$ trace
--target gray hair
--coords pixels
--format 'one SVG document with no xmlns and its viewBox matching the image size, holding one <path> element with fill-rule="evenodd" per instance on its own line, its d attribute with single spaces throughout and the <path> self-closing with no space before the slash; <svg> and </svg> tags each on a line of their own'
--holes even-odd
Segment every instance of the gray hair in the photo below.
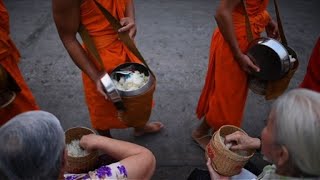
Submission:
<svg viewBox="0 0 320 180">
<path fill-rule="evenodd" d="M 47 112 L 41 111 L 30 111 L 19 115 L 10 120 L 10 121 L 0 128 L 0 143 L 2 147 L 0 149 L 0 172 L 5 174 L 1 174 L 11 179 L 58 179 L 62 167 L 63 155 L 65 144 L 65 138 L 63 130 L 58 119 L 53 115 Z"/>
<path fill-rule="evenodd" d="M 272 108 L 272 112 L 274 113 L 275 136 L 278 143 L 283 145 L 289 150 L 290 160 L 294 166 L 304 173 L 317 176 L 320 175 L 320 158 L 319 154 L 320 150 L 320 94 L 306 89 L 295 89 L 280 97 L 275 102 Z"/>
</svg>

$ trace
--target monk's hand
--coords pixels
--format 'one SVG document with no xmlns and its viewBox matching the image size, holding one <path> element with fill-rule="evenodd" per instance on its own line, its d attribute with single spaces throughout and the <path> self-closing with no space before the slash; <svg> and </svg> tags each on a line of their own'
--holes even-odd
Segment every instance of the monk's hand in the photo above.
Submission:
<svg viewBox="0 0 320 180">
<path fill-rule="evenodd" d="M 210 179 L 213 180 L 226 180 L 231 178 L 224 176 L 222 176 L 219 174 L 212 168 L 211 163 L 211 159 L 209 158 L 208 157 L 207 162 L 206 164 L 210 175 Z"/>
<path fill-rule="evenodd" d="M 260 68 L 254 64 L 250 58 L 248 56 L 244 54 L 239 54 L 239 55 L 235 57 L 235 58 L 239 64 L 242 69 L 246 72 L 250 74 L 253 72 L 259 72 L 260 70 Z"/>
<path fill-rule="evenodd" d="M 134 38 L 136 34 L 136 30 L 137 31 L 134 19 L 131 17 L 125 17 L 120 20 L 120 23 L 123 27 L 118 30 L 118 32 L 124 32 L 128 31 L 128 33 L 131 39 L 135 39 Z"/>
<path fill-rule="evenodd" d="M 277 23 L 273 20 L 270 20 L 266 27 L 265 26 L 267 36 L 271 38 L 278 39 L 279 39 L 279 32 Z"/>
<path fill-rule="evenodd" d="M 102 95 L 103 95 L 106 100 L 108 100 L 108 97 L 106 93 L 102 84 L 101 80 L 100 79 L 107 73 L 105 73 L 96 80 L 95 81 L 96 87 L 98 92 Z"/>
<path fill-rule="evenodd" d="M 260 143 L 261 143 L 259 139 L 258 138 L 254 138 L 250 137 L 242 132 L 238 131 L 235 132 L 226 136 L 225 139 L 224 143 L 226 144 L 230 143 L 233 145 L 229 148 L 232 150 L 242 150 L 257 149 L 260 147 Z"/>
</svg>

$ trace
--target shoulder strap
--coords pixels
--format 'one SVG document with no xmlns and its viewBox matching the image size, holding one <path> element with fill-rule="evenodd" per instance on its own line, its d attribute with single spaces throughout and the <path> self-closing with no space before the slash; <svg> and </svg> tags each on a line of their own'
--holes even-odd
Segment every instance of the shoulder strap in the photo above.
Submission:
<svg viewBox="0 0 320 180">
<path fill-rule="evenodd" d="M 102 60 L 99 54 L 97 49 L 94 44 L 94 43 L 91 38 L 88 32 L 85 27 L 81 24 L 80 25 L 78 32 L 79 33 L 81 37 L 83 42 L 87 48 L 89 52 L 99 64 L 102 69 L 104 69 L 104 65 Z"/>
<path fill-rule="evenodd" d="M 128 32 L 120 32 L 122 33 L 118 33 L 120 39 L 126 46 L 136 57 L 140 59 L 143 64 L 147 67 L 153 76 L 155 75 L 153 73 L 147 64 L 143 57 L 135 45 L 135 44 L 133 41 L 129 36 Z M 106 9 L 99 3 L 95 0 L 94 1 L 95 3 L 99 8 L 114 29 L 114 30 L 118 32 L 118 31 L 122 26 L 118 20 Z"/>
<path fill-rule="evenodd" d="M 245 21 L 246 29 L 247 39 L 249 43 L 252 41 L 253 41 L 253 35 L 250 22 L 249 17 L 247 10 L 245 1 L 243 0 L 241 0 L 244 10 L 245 16 Z"/>
<path fill-rule="evenodd" d="M 278 25 L 279 33 L 281 40 L 282 43 L 287 46 L 288 44 L 285 36 L 283 27 L 280 15 L 278 6 L 277 1 L 278 0 L 274 0 L 274 4 L 276 13 L 277 21 Z"/>
<path fill-rule="evenodd" d="M 285 36 L 282 24 L 278 7 L 277 0 L 274 0 L 274 4 L 277 18 L 277 22 L 280 36 L 281 40 L 281 42 L 285 45 L 287 45 L 287 41 Z M 249 42 L 251 42 L 253 39 L 253 34 L 251 28 L 250 22 L 248 14 L 246 7 L 245 0 L 241 0 L 244 8 L 245 16 L 246 30 L 248 41 Z"/>
</svg>

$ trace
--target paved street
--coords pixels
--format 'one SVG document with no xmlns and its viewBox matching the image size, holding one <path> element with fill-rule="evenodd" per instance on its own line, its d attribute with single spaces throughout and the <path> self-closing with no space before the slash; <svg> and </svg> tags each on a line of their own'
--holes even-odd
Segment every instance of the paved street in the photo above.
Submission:
<svg viewBox="0 0 320 180">
<path fill-rule="evenodd" d="M 152 114 L 151 121 L 158 120 L 162 121 L 166 127 L 161 133 L 135 139 L 132 135 L 132 129 L 122 130 L 113 130 L 112 133 L 115 138 L 133 142 L 144 146 L 152 150 L 157 159 L 157 169 L 153 180 L 184 180 L 195 167 L 205 167 L 204 153 L 191 139 L 191 131 L 199 123 L 195 115 L 195 110 L 200 93 L 203 86 L 207 69 L 209 46 L 212 32 L 216 25 L 214 18 L 214 13 L 219 1 L 212 0 L 135 0 L 138 33 L 136 39 L 137 45 L 145 58 L 157 76 L 158 82 L 155 97 L 155 106 Z M 88 112 L 85 104 L 80 70 L 74 65 L 59 39 L 51 14 L 51 0 L 45 0 L 4 0 L 10 14 L 11 34 L 22 55 L 20 66 L 26 80 L 33 92 L 41 108 L 54 114 L 60 119 L 64 129 L 76 126 L 85 126 L 90 127 Z M 320 34 L 319 12 L 320 0 L 303 1 L 299 0 L 280 0 L 279 4 L 289 45 L 296 50 L 300 61 L 300 66 L 290 85 L 289 89 L 297 87 L 303 78 L 311 51 L 317 38 Z M 250 92 L 248 99 L 244 121 L 242 126 L 250 135 L 258 136 L 262 129 L 271 103 Z M 275 16 L 272 2 L 269 6 L 271 15 Z"/>
</svg>

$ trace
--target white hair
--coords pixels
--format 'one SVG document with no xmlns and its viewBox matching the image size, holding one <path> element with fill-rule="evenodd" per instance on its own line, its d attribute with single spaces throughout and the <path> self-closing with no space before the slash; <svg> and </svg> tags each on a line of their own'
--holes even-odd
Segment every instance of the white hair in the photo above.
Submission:
<svg viewBox="0 0 320 180">
<path fill-rule="evenodd" d="M 23 113 L 15 117 L 0 128 L 0 142 L 1 146 L 0 151 L 0 171 L 3 176 L 12 179 L 58 179 L 61 169 L 65 144 L 65 138 L 63 130 L 58 119 L 53 115 L 47 112 L 41 111 L 31 111 L 29 112 Z"/>
<path fill-rule="evenodd" d="M 320 158 L 319 154 L 320 150 L 320 94 L 306 89 L 295 89 L 280 97 L 274 104 L 271 111 L 274 113 L 275 136 L 278 143 L 284 145 L 288 149 L 291 161 L 295 167 L 299 168 L 299 170 L 306 174 L 320 176 Z"/>
</svg>

